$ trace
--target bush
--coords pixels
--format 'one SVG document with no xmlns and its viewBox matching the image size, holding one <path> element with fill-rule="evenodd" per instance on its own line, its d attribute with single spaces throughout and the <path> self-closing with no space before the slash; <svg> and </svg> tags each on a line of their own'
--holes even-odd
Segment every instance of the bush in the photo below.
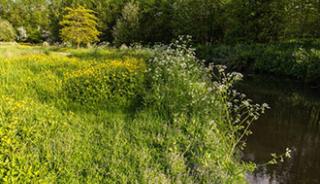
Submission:
<svg viewBox="0 0 320 184">
<path fill-rule="evenodd" d="M 318 46 L 316 45 L 317 41 L 311 42 L 297 42 L 271 44 L 266 45 L 260 44 L 241 45 L 229 46 L 213 46 L 209 47 L 205 46 L 201 46 L 198 55 L 209 63 L 222 64 L 229 66 L 230 69 L 245 72 L 275 74 L 279 76 L 285 76 L 313 83 L 319 83 L 319 75 L 320 55 Z"/>
<path fill-rule="evenodd" d="M 11 23 L 6 20 L 0 19 L 0 41 L 6 41 L 4 42 L 13 41 L 16 39 L 16 34 L 15 30 L 11 24 Z"/>
<path fill-rule="evenodd" d="M 108 63 L 100 64 L 74 72 L 68 73 L 65 76 L 64 85 L 63 89 L 68 99 L 78 103 L 96 107 L 101 106 L 107 107 L 109 109 L 116 107 L 128 107 L 143 94 L 144 85 L 144 75 L 146 67 L 142 60 L 131 58 L 127 58 L 123 60 L 115 60 Z"/>
<path fill-rule="evenodd" d="M 245 178 L 243 174 L 251 168 L 251 164 L 240 164 L 234 159 L 234 155 L 243 137 L 242 131 L 247 134 L 245 127 L 250 126 L 251 122 L 259 116 L 260 112 L 265 110 L 266 106 L 250 105 L 249 101 L 239 100 L 240 105 L 235 105 L 231 99 L 239 99 L 230 94 L 232 85 L 235 81 L 240 79 L 241 75 L 237 73 L 225 74 L 222 67 L 217 67 L 218 73 L 214 83 L 212 83 L 213 77 L 212 75 L 215 70 L 206 68 L 195 56 L 195 50 L 189 46 L 190 40 L 181 38 L 177 41 L 169 46 L 156 46 L 155 51 L 155 55 L 148 63 L 149 69 L 147 75 L 149 90 L 146 97 L 146 101 L 153 112 L 168 120 L 168 134 L 172 132 L 176 135 L 169 140 L 172 146 L 167 147 L 168 167 L 167 175 L 171 176 L 172 183 L 245 183 Z M 243 114 L 244 116 L 234 117 L 230 114 Z M 234 109 L 240 109 L 244 111 L 240 112 Z M 232 103 L 236 106 L 231 107 Z"/>
<path fill-rule="evenodd" d="M 209 76 L 206 75 L 204 66 L 196 59 L 194 49 L 188 47 L 188 42 L 182 39 L 176 43 L 169 46 L 159 46 L 155 48 L 155 55 L 152 60 L 149 61 L 149 70 L 148 74 L 149 84 L 152 90 L 149 94 L 151 94 L 149 101 L 153 103 L 160 113 L 161 112 L 172 117 L 175 113 L 190 113 L 188 114 L 203 112 L 199 109 L 206 109 L 205 104 L 203 100 L 202 97 L 206 96 L 207 92 Z"/>
</svg>

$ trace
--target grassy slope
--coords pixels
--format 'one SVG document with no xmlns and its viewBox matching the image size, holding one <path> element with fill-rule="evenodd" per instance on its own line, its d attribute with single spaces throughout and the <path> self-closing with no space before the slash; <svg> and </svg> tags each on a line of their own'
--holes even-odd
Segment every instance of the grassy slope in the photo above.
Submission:
<svg viewBox="0 0 320 184">
<path fill-rule="evenodd" d="M 183 183 L 196 183 L 197 179 L 185 174 L 186 166 L 183 158 L 179 152 L 174 151 L 175 145 L 181 139 L 178 128 L 169 127 L 168 122 L 162 118 L 145 111 L 131 116 L 120 111 L 110 112 L 103 110 L 94 111 L 79 107 L 75 104 L 71 106 L 64 101 L 60 96 L 62 84 L 63 74 L 69 71 L 77 70 L 97 62 L 105 62 L 126 56 L 143 57 L 143 53 L 111 50 L 101 50 L 98 54 L 86 49 L 80 50 L 61 49 L 21 46 L 2 46 L 0 48 L 0 160 L 0 180 L 9 183 L 24 183 L 38 181 L 45 182 L 74 183 L 175 183 L 179 181 Z M 237 164 L 232 165 L 233 159 L 225 162 L 225 148 L 220 138 L 217 134 L 210 137 L 210 141 L 217 144 L 214 156 L 217 160 L 212 167 L 217 177 L 211 180 L 219 183 L 229 181 L 243 181 L 242 171 L 236 168 Z M 231 177 L 232 173 L 241 173 L 236 176 Z M 41 62 L 37 61 L 36 57 L 42 57 Z M 73 55 L 72 59 L 66 55 Z"/>
</svg>

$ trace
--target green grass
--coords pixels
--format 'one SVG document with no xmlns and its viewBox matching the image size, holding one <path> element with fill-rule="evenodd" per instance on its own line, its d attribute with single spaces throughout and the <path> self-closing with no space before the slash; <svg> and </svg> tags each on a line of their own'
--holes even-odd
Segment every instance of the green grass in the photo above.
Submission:
<svg viewBox="0 0 320 184">
<path fill-rule="evenodd" d="M 206 119 L 199 115 L 187 116 L 177 113 L 172 119 L 157 113 L 156 109 L 148 106 L 139 108 L 133 107 L 125 110 L 121 108 L 106 109 L 102 108 L 89 108 L 84 103 L 74 102 L 66 99 L 64 88 L 66 74 L 85 69 L 102 63 L 107 64 L 115 60 L 126 58 L 146 59 L 151 57 L 152 53 L 146 50 L 86 49 L 79 50 L 48 47 L 39 47 L 16 45 L 0 45 L 0 183 L 180 183 L 245 183 L 244 174 L 251 165 L 242 164 L 236 157 L 232 148 L 236 138 L 230 130 L 224 127 L 225 119 L 222 108 L 225 104 L 218 103 L 213 111 L 217 125 L 206 124 Z"/>
</svg>

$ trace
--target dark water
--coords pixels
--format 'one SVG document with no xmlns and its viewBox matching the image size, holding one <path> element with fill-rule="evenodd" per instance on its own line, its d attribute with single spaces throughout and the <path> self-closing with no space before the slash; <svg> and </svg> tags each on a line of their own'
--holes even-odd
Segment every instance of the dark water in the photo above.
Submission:
<svg viewBox="0 0 320 184">
<path fill-rule="evenodd" d="M 272 108 L 256 122 L 252 127 L 253 135 L 247 138 L 247 147 L 244 153 L 244 160 L 248 161 L 252 161 L 259 165 L 265 163 L 271 159 L 270 153 L 284 153 L 287 147 L 292 149 L 292 158 L 275 166 L 260 166 L 254 174 L 247 175 L 249 182 L 253 184 L 275 184 L 279 183 L 292 184 L 320 184 L 320 91 L 315 90 L 298 83 L 294 82 L 263 77 L 252 77 L 239 84 L 238 89 L 246 94 L 257 102 L 267 102 Z"/>
</svg>

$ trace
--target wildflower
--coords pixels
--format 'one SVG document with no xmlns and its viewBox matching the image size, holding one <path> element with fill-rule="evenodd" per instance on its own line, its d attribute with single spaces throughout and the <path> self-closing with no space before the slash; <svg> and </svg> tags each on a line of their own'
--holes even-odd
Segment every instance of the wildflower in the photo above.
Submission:
<svg viewBox="0 0 320 184">
<path fill-rule="evenodd" d="M 247 100 L 243 101 L 242 100 L 242 104 L 246 107 L 249 107 L 250 105 L 249 101 Z"/>
<path fill-rule="evenodd" d="M 219 73 L 224 73 L 227 67 L 224 65 L 216 65 L 216 69 L 217 68 Z"/>
<path fill-rule="evenodd" d="M 291 158 L 291 151 L 292 153 L 291 149 L 287 148 L 286 147 L 285 157 L 290 158 Z"/>
</svg>

